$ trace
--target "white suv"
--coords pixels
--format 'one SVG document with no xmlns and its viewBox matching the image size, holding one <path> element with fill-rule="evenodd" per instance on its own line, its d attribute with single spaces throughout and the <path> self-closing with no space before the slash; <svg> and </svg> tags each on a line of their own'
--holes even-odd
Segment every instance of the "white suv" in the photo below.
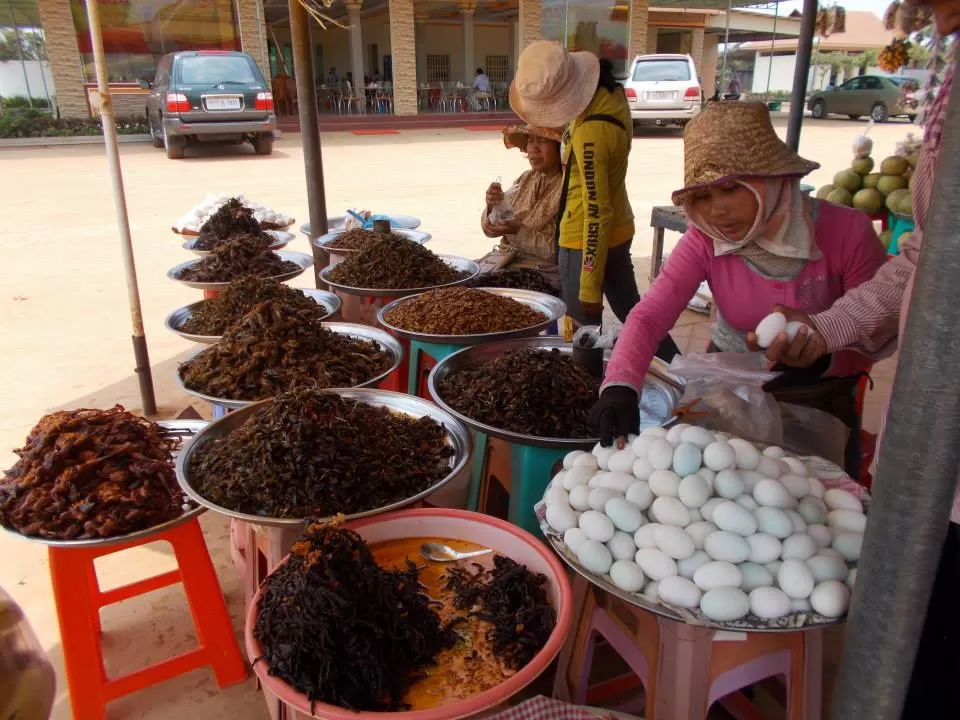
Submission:
<svg viewBox="0 0 960 720">
<path fill-rule="evenodd" d="M 658 124 L 677 124 L 683 126 L 700 112 L 702 101 L 702 91 L 693 59 L 690 55 L 657 54 L 636 56 L 624 86 L 635 127 L 644 122 L 654 122 Z"/>
</svg>

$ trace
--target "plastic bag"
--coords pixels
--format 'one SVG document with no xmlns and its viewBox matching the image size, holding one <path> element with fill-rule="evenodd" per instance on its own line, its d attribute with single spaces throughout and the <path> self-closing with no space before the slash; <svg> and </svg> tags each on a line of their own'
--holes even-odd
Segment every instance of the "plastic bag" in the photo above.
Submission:
<svg viewBox="0 0 960 720">
<path fill-rule="evenodd" d="M 503 192 L 503 197 L 501 201 L 490 209 L 488 216 L 490 224 L 495 225 L 514 219 L 515 215 L 512 203 L 512 199 L 518 190 L 518 186 L 515 184 Z M 500 185 L 499 177 L 495 184 Z"/>
<path fill-rule="evenodd" d="M 572 341 L 574 347 L 589 348 L 604 350 L 612 349 L 619 334 L 619 328 L 609 328 L 605 331 L 600 326 L 583 326 L 577 330 L 573 336 Z"/>
<path fill-rule="evenodd" d="M 821 457 L 843 468 L 845 461 L 845 449 L 850 433 L 849 428 L 835 416 L 821 410 L 790 403 L 778 403 L 781 419 L 783 439 L 779 444 L 786 449 L 802 454 Z"/>
</svg>

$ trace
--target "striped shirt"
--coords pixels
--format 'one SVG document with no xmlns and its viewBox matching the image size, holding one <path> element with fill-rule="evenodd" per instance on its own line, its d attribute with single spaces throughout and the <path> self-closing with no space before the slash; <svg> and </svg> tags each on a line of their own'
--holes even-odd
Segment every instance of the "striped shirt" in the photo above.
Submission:
<svg viewBox="0 0 960 720">
<path fill-rule="evenodd" d="M 917 261 L 921 250 L 923 234 L 932 197 L 937 164 L 937 156 L 945 123 L 947 106 L 953 82 L 953 66 L 951 66 L 938 95 L 930 108 L 924 130 L 923 147 L 913 180 L 913 197 L 915 224 L 914 232 L 901 238 L 900 254 L 890 259 L 873 278 L 847 293 L 829 309 L 811 316 L 814 324 L 827 343 L 828 351 L 834 352 L 842 348 L 857 349 L 878 360 L 891 355 L 897 348 L 898 339 L 906 320 Z M 960 523 L 960 484 L 951 515 L 951 522 Z M 887 412 L 886 406 L 881 418 L 881 436 L 884 429 Z"/>
</svg>

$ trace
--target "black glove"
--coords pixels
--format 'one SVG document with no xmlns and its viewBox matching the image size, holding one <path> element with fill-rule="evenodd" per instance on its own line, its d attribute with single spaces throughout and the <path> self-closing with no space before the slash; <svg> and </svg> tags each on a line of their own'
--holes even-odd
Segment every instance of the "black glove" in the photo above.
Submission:
<svg viewBox="0 0 960 720">
<path fill-rule="evenodd" d="M 605 389 L 601 394 L 600 398 L 590 411 L 588 420 L 592 430 L 599 435 L 601 446 L 606 447 L 611 446 L 616 438 L 639 432 L 639 399 L 637 393 L 631 388 L 623 386 L 613 386 Z"/>
</svg>

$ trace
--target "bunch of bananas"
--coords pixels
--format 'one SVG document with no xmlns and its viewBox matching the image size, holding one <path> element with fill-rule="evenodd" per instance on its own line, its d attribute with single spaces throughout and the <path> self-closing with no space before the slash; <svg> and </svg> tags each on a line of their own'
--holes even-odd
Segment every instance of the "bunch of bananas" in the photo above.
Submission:
<svg viewBox="0 0 960 720">
<path fill-rule="evenodd" d="M 878 59 L 878 66 L 883 70 L 891 73 L 895 72 L 907 64 L 910 56 L 911 43 L 905 39 L 895 39 L 880 52 Z"/>
</svg>

